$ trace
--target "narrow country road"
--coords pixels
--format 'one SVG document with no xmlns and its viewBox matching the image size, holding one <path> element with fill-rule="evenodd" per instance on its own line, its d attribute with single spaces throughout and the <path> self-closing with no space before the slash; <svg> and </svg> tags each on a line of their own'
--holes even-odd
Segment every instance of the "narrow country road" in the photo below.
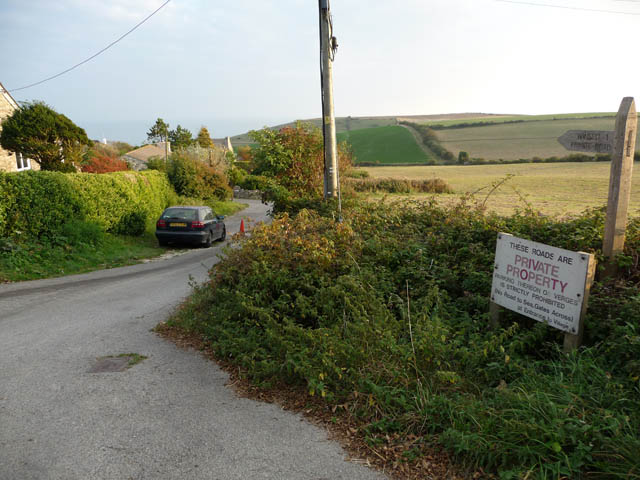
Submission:
<svg viewBox="0 0 640 480">
<path fill-rule="evenodd" d="M 193 351 L 184 351 L 151 332 L 190 293 L 189 280 L 203 281 L 221 246 L 208 249 L 196 249 L 185 254 L 133 266 L 56 279 L 0 285 L 0 480 L 58 479 L 121 479 L 244 479 L 382 479 L 386 476 L 345 460 L 346 455 L 338 445 L 328 440 L 325 432 L 277 406 L 237 397 L 225 384 L 228 376 L 213 363 Z M 129 369 L 115 373 L 90 373 L 98 358 L 133 352 L 149 358 Z M 266 207 L 257 201 L 244 201 L 251 207 L 226 221 L 229 234 L 237 233 L 241 217 L 266 220 Z"/>
</svg>

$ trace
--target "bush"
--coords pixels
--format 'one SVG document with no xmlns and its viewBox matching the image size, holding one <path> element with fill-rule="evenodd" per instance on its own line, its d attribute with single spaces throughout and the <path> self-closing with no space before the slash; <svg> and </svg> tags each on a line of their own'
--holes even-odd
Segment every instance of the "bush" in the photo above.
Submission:
<svg viewBox="0 0 640 480">
<path fill-rule="evenodd" d="M 82 172 L 89 173 L 108 173 L 129 170 L 128 164 L 122 160 L 105 155 L 100 154 L 95 156 L 94 156 L 86 163 L 81 168 Z"/>
<path fill-rule="evenodd" d="M 600 253 L 604 215 L 599 209 L 563 222 L 525 212 L 506 218 L 485 214 L 465 203 L 444 208 L 428 203 L 373 204 L 364 202 L 345 210 L 343 223 L 304 209 L 295 218 L 284 214 L 270 225 L 253 231 L 252 237 L 211 270 L 209 284 L 203 285 L 177 315 L 182 323 L 202 333 L 218 356 L 239 365 L 253 381 L 265 387 L 285 383 L 306 389 L 309 395 L 323 397 L 332 411 L 346 410 L 349 416 L 361 422 L 369 444 L 399 449 L 419 461 L 433 443 L 441 444 L 465 465 L 500 474 L 500 478 L 637 478 L 640 474 L 640 415 L 638 383 L 640 375 L 640 268 L 635 261 L 628 262 L 616 282 L 596 283 L 592 291 L 585 332 L 585 347 L 567 357 L 559 349 L 563 333 L 508 311 L 497 330 L 488 329 L 489 297 L 497 232 L 501 231 L 567 249 Z M 636 218 L 629 227 L 624 256 L 637 260 L 640 247 L 640 221 Z"/>
<path fill-rule="evenodd" d="M 172 153 L 169 163 L 167 173 L 170 182 L 178 195 L 208 199 L 229 200 L 232 196 L 232 191 L 224 174 L 212 167 L 198 160 L 193 158 L 183 151 Z"/>
<path fill-rule="evenodd" d="M 349 189 L 358 192 L 374 192 L 397 193 L 453 193 L 451 188 L 444 180 L 437 178 L 422 180 L 416 180 L 385 178 L 362 178 L 364 179 L 344 178 L 343 183 L 345 190 Z"/>
<path fill-rule="evenodd" d="M 123 216 L 113 230 L 114 233 L 135 236 L 139 236 L 145 233 L 147 221 L 147 212 L 141 208 L 127 213 Z"/>
<path fill-rule="evenodd" d="M 254 174 L 264 176 L 275 179 L 279 186 L 287 190 L 292 195 L 298 197 L 317 197 L 322 196 L 324 163 L 322 134 L 319 129 L 309 124 L 298 123 L 295 127 L 286 127 L 277 132 L 266 128 L 260 131 L 251 131 L 250 136 L 259 145 L 252 149 L 252 159 L 255 164 Z M 351 168 L 351 155 L 346 144 L 339 144 L 338 149 L 338 165 L 341 175 Z"/>
<path fill-rule="evenodd" d="M 0 236 L 7 237 L 25 235 L 32 238 L 38 238 L 59 233 L 66 223 L 77 220 L 96 224 L 106 231 L 117 232 L 125 230 L 134 231 L 135 216 L 152 219 L 158 216 L 175 195 L 164 174 L 157 172 L 118 172 L 99 175 L 84 173 L 63 174 L 57 172 L 29 171 L 18 173 L 0 173 L 0 221 Z"/>
<path fill-rule="evenodd" d="M 346 178 L 361 178 L 359 179 L 369 178 L 370 176 L 369 172 L 365 170 L 361 169 L 353 169 L 347 171 L 344 176 Z"/>
</svg>

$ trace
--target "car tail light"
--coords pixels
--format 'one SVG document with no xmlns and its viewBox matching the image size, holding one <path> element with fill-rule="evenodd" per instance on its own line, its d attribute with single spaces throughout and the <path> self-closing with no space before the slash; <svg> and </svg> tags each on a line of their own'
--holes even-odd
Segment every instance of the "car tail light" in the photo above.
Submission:
<svg viewBox="0 0 640 480">
<path fill-rule="evenodd" d="M 163 220 L 158 220 L 156 224 L 156 227 L 159 228 L 166 228 L 166 222 Z"/>
<path fill-rule="evenodd" d="M 204 227 L 204 223 L 200 221 L 193 221 L 191 224 L 192 227 L 195 228 L 202 228 Z"/>
</svg>

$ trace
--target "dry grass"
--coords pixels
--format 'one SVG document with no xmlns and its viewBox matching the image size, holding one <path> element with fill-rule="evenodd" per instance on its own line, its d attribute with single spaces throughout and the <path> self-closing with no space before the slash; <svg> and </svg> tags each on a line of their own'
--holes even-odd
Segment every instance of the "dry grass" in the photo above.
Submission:
<svg viewBox="0 0 640 480">
<path fill-rule="evenodd" d="M 455 201 L 461 193 L 476 192 L 476 199 L 483 201 L 491 189 L 491 185 L 509 175 L 513 175 L 503 185 L 490 195 L 487 201 L 487 208 L 504 214 L 512 213 L 516 208 L 525 206 L 523 198 L 543 214 L 558 216 L 579 213 L 589 207 L 597 207 L 605 205 L 607 200 L 610 163 L 605 162 L 593 163 L 525 164 L 505 165 L 465 166 L 377 167 L 365 168 L 373 178 L 393 178 L 415 180 L 440 178 L 453 188 L 454 194 L 437 196 L 442 201 Z M 632 185 L 630 213 L 637 216 L 640 212 L 640 179 L 637 174 Z M 426 197 L 426 195 L 412 195 L 416 197 Z"/>
</svg>

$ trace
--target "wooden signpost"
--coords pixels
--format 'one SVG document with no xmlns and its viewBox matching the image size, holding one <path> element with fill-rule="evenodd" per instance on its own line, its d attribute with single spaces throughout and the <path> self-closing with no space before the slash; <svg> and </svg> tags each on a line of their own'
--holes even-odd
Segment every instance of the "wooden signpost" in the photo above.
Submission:
<svg viewBox="0 0 640 480">
<path fill-rule="evenodd" d="M 614 134 L 614 146 L 612 155 L 610 175 L 608 204 L 603 243 L 603 254 L 606 260 L 604 273 L 605 277 L 616 275 L 617 268 L 615 256 L 623 252 L 624 246 L 631 189 L 632 172 L 634 159 L 637 127 L 637 114 L 634 99 L 630 97 L 625 97 L 622 102 L 616 118 L 616 122 Z"/>
</svg>

